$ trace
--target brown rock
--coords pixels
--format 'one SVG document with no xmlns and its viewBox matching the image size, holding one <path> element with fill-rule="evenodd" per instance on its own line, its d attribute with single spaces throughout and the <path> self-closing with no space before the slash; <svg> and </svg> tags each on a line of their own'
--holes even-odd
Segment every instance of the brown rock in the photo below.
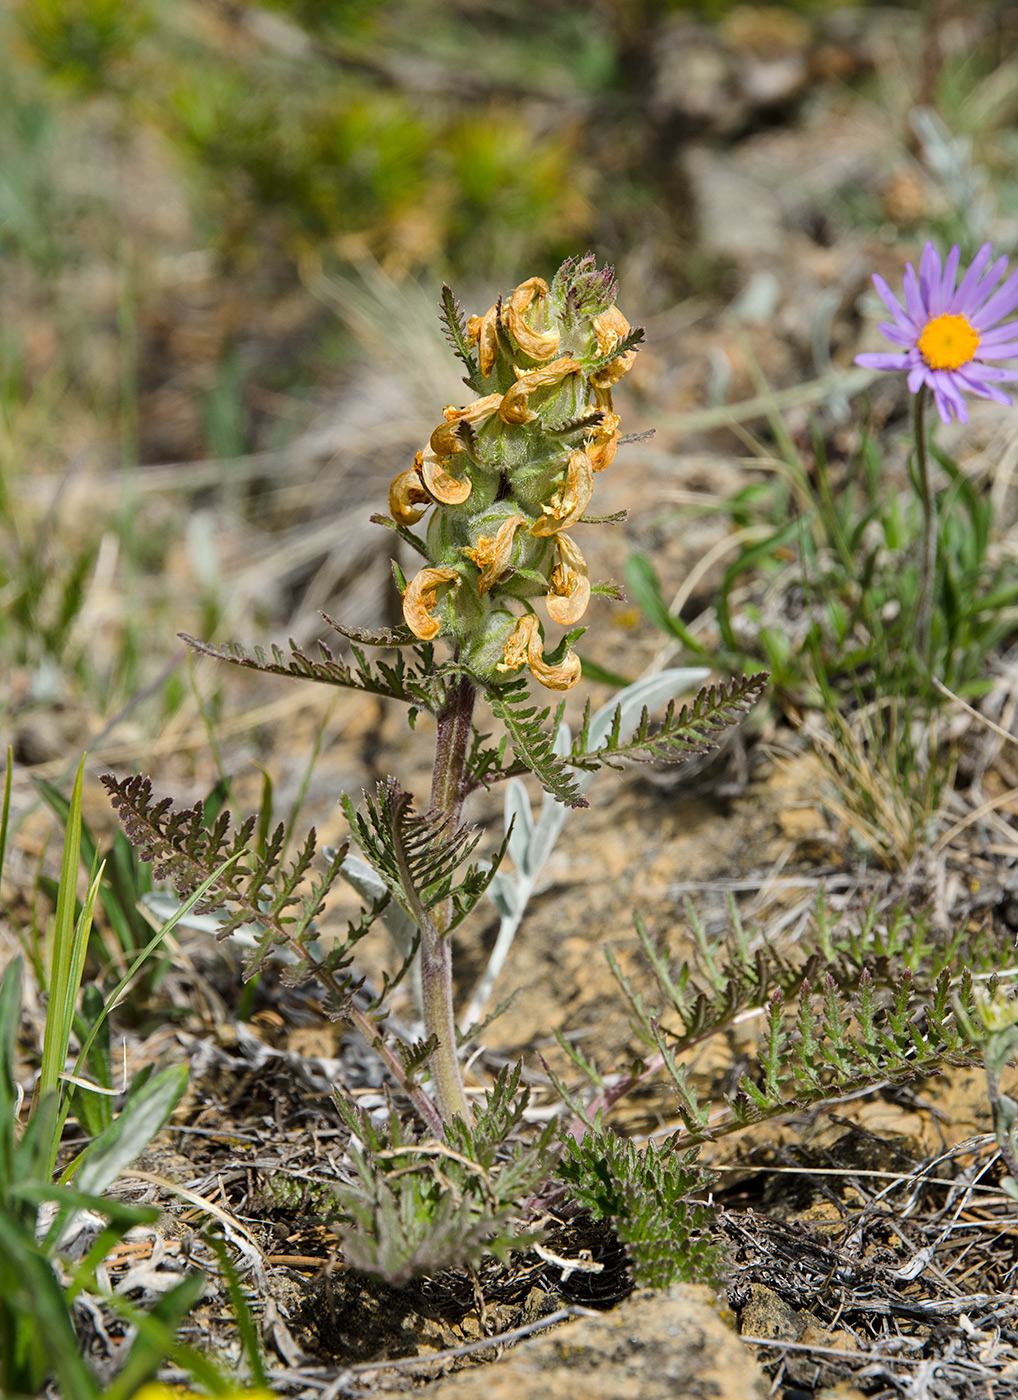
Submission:
<svg viewBox="0 0 1018 1400">
<path fill-rule="evenodd" d="M 677 1285 L 667 1290 L 640 1292 L 603 1317 L 577 1319 L 550 1334 L 523 1341 L 506 1356 L 480 1371 L 473 1368 L 424 1387 L 418 1394 L 438 1400 L 483 1396 L 489 1400 L 595 1400 L 764 1400 L 770 1388 L 749 1352 L 722 1320 L 714 1297 L 707 1288 Z"/>
<path fill-rule="evenodd" d="M 831 1367 L 824 1364 L 823 1355 L 826 1350 L 856 1351 L 856 1343 L 851 1334 L 843 1330 L 831 1331 L 825 1330 L 812 1312 L 794 1309 L 775 1292 L 758 1283 L 750 1286 L 748 1301 L 739 1313 L 740 1332 L 747 1337 L 772 1338 L 777 1342 L 786 1341 L 820 1349 L 820 1355 L 814 1358 L 807 1352 L 789 1353 L 785 1359 L 786 1374 L 792 1382 L 813 1390 L 816 1386 L 837 1379 Z"/>
<path fill-rule="evenodd" d="M 749 1337 L 770 1338 L 777 1340 L 798 1341 L 808 1325 L 808 1320 L 781 1298 L 776 1292 L 758 1283 L 750 1286 L 750 1296 L 740 1313 L 740 1331 Z"/>
</svg>

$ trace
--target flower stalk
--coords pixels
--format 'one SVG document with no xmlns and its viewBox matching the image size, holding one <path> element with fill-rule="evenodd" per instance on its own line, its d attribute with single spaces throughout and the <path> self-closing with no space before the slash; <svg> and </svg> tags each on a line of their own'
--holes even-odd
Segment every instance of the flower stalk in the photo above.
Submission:
<svg viewBox="0 0 1018 1400">
<path fill-rule="evenodd" d="M 449 897 L 434 908 L 421 930 L 420 963 L 425 1036 L 438 1042 L 429 1063 L 438 1108 L 444 1123 L 457 1116 L 469 1125 L 473 1119 L 464 1088 L 458 1057 L 453 999 L 451 938 L 452 901 Z M 446 702 L 437 718 L 436 756 L 431 793 L 430 817 L 445 828 L 458 825 L 465 793 L 465 773 L 476 687 L 468 676 L 462 676 L 450 687 Z"/>
<path fill-rule="evenodd" d="M 920 563 L 920 585 L 916 615 L 916 633 L 918 650 L 928 675 L 932 675 L 933 663 L 932 638 L 932 617 L 937 557 L 937 516 L 930 478 L 926 409 L 928 392 L 925 383 L 913 400 L 913 426 L 916 448 L 916 467 L 923 524 L 922 552 Z"/>
</svg>

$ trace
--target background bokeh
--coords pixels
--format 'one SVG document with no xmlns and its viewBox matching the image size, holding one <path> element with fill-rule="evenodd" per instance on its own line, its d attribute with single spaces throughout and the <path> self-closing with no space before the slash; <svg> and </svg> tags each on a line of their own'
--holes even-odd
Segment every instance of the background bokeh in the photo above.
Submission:
<svg viewBox="0 0 1018 1400">
<path fill-rule="evenodd" d="M 889 276 L 929 233 L 964 245 L 1014 236 L 1018 28 L 1010 4 L 774 5 L 625 0 L 23 0 L 0 10 L 0 636 L 8 682 L 2 699 L 23 761 L 56 760 L 69 736 L 87 740 L 131 706 L 133 723 L 164 724 L 188 692 L 174 634 L 183 628 L 211 637 L 268 628 L 313 636 L 317 609 L 352 591 L 356 621 L 385 611 L 386 570 L 368 568 L 365 519 L 440 405 L 462 392 L 432 319 L 438 283 L 452 280 L 471 311 L 500 291 L 587 248 L 617 266 L 630 319 L 658 318 L 632 392 L 665 413 L 753 390 L 723 342 L 726 307 L 768 343 L 756 349 L 772 384 L 789 385 L 858 349 L 858 308 L 874 260 L 858 248 L 885 250 Z M 770 168 L 758 158 L 785 134 L 800 142 Z M 807 269 L 829 296 L 788 283 Z"/>
</svg>

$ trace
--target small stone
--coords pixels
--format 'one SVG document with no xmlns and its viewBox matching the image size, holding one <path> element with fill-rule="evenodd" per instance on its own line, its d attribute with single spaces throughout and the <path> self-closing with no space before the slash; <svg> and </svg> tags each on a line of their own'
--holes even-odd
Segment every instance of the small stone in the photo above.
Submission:
<svg viewBox="0 0 1018 1400">
<path fill-rule="evenodd" d="M 808 1323 L 774 1291 L 758 1283 L 750 1286 L 750 1296 L 740 1314 L 740 1332 L 746 1336 L 798 1342 Z"/>
<path fill-rule="evenodd" d="M 666 1290 L 640 1292 L 612 1311 L 598 1317 L 576 1319 L 550 1333 L 523 1340 L 504 1357 L 480 1370 L 474 1367 L 424 1387 L 417 1393 L 432 1400 L 448 1400 L 483 1395 L 486 1400 L 623 1400 L 677 1400 L 711 1396 L 713 1400 L 764 1400 L 770 1388 L 749 1351 L 722 1321 L 715 1296 L 706 1288 L 677 1284 Z"/>
</svg>

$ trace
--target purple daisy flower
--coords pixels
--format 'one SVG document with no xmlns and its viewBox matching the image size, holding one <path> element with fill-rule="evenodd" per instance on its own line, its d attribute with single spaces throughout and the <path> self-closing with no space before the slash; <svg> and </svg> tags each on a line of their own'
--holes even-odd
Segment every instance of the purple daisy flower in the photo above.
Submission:
<svg viewBox="0 0 1018 1400">
<path fill-rule="evenodd" d="M 1018 322 L 998 324 L 1018 306 L 1018 270 L 998 285 L 1009 264 L 1003 255 L 991 264 L 992 247 L 985 243 L 956 287 L 961 252 L 957 245 L 951 248 L 942 269 L 939 255 L 932 242 L 927 242 L 922 253 L 918 277 L 912 264 L 907 264 L 903 280 L 904 308 L 881 276 L 872 279 L 894 321 L 880 324 L 879 330 L 902 351 L 898 354 L 868 353 L 856 356 L 855 364 L 880 370 L 908 370 L 908 389 L 914 394 L 928 384 L 942 420 L 947 424 L 954 415 L 962 422 L 969 421 L 963 391 L 1008 405 L 1013 401 L 995 385 L 1018 379 L 1018 372 L 989 362 L 1018 358 Z"/>
</svg>

